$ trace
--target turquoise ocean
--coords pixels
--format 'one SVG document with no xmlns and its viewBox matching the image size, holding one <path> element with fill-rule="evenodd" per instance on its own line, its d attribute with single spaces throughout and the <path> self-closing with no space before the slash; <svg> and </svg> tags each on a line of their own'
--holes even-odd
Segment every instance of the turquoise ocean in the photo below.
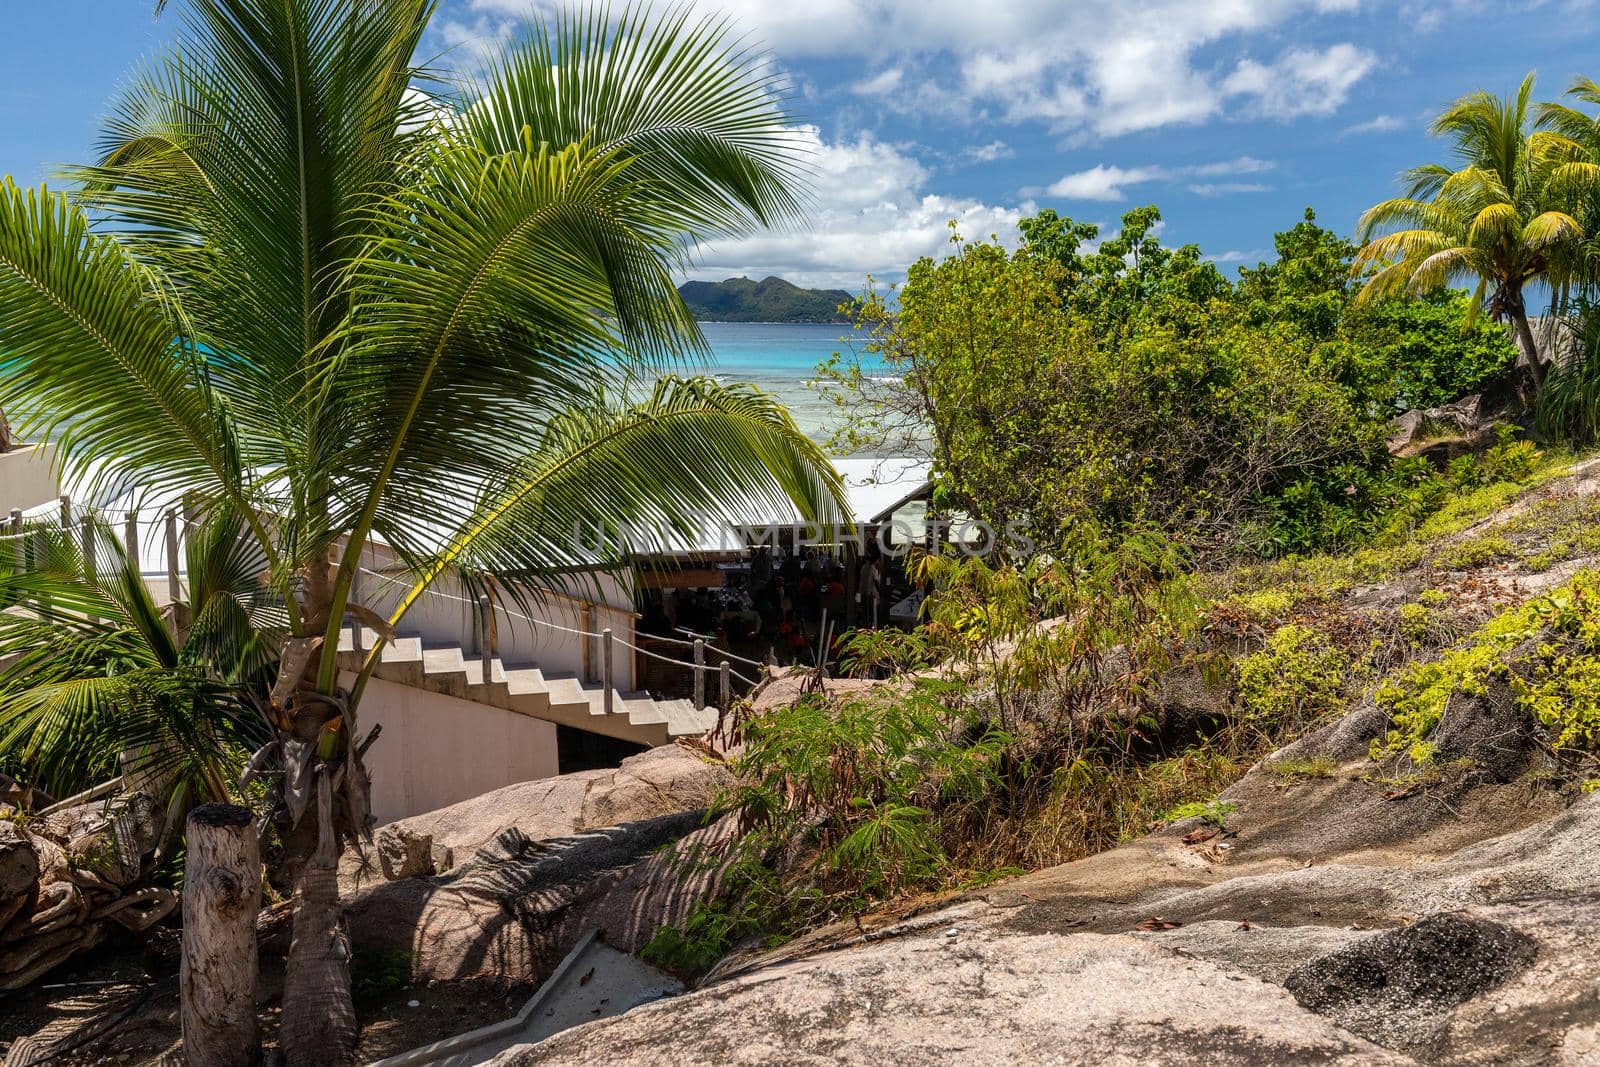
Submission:
<svg viewBox="0 0 1600 1067">
<path fill-rule="evenodd" d="M 817 365 L 837 352 L 848 357 L 853 343 L 859 348 L 860 339 L 848 325 L 707 322 L 700 325 L 713 353 L 713 364 L 699 369 L 726 382 L 747 381 L 781 398 L 793 412 L 801 428 L 815 440 L 824 440 L 830 431 L 830 407 L 807 382 L 815 378 Z"/>
</svg>

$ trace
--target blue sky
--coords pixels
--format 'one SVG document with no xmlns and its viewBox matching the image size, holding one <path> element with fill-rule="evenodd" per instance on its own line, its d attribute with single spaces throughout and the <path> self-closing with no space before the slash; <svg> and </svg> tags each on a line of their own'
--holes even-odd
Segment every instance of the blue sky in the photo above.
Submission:
<svg viewBox="0 0 1600 1067">
<path fill-rule="evenodd" d="M 810 228 L 708 246 L 691 273 L 699 277 L 776 273 L 804 283 L 859 287 L 867 274 L 894 280 L 916 256 L 941 253 L 952 217 L 969 236 L 1012 235 L 1016 218 L 1044 206 L 1113 228 L 1122 211 L 1152 201 L 1162 207 L 1169 242 L 1194 241 L 1226 267 L 1270 256 L 1272 235 L 1313 205 L 1324 222 L 1348 232 L 1362 208 L 1392 192 L 1398 170 L 1444 154 L 1425 132 L 1428 116 L 1453 97 L 1480 87 L 1503 93 L 1536 67 L 1544 99 L 1555 95 L 1578 73 L 1600 78 L 1600 14 L 1593 3 L 1565 0 L 1528 4 L 1436 0 L 699 0 L 708 11 L 723 11 L 773 51 L 773 61 L 789 75 L 816 169 Z M 90 155 L 97 124 L 128 68 L 163 45 L 179 24 L 172 12 L 156 21 L 151 0 L 55 0 L 14 6 L 0 53 L 0 169 L 29 184 L 47 178 L 53 164 Z M 444 0 L 426 49 L 467 65 L 543 0 Z"/>
</svg>

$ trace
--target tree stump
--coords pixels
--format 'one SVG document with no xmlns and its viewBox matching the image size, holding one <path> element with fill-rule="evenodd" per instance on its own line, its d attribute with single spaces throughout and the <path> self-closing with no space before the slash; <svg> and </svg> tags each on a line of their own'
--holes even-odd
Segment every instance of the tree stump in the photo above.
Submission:
<svg viewBox="0 0 1600 1067">
<path fill-rule="evenodd" d="M 258 1041 L 255 997 L 259 970 L 255 925 L 261 902 L 261 869 L 258 840 L 249 809 L 225 804 L 206 804 L 191 811 L 187 823 L 187 855 L 183 893 L 183 937 L 180 982 L 182 1001 L 182 1036 L 185 1060 L 196 1067 L 245 1067 L 257 1059 Z"/>
</svg>

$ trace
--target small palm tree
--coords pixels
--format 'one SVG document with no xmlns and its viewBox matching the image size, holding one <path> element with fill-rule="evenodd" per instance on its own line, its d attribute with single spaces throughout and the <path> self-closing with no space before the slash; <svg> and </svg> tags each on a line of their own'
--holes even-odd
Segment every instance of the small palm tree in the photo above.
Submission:
<svg viewBox="0 0 1600 1067">
<path fill-rule="evenodd" d="M 99 163 L 72 170 L 79 196 L 0 188 L 0 402 L 23 424 L 48 431 L 67 467 L 86 475 L 103 459 L 146 485 L 232 508 L 260 548 L 289 629 L 268 711 L 282 765 L 279 875 L 297 886 L 280 1042 L 291 1064 L 349 1062 L 356 1038 L 334 872 L 339 850 L 371 826 L 358 708 L 382 641 L 348 690 L 341 687 L 337 648 L 363 549 L 381 539 L 409 572 L 411 588 L 386 620 L 393 627 L 442 575 L 557 582 L 584 568 L 627 561 L 626 545 L 610 537 L 603 558 L 569 535 L 575 529 L 688 529 L 704 511 L 756 522 L 780 499 L 823 524 L 842 516 L 838 475 L 780 405 L 748 390 L 669 378 L 634 404 L 628 387 L 705 348 L 671 273 L 696 243 L 794 216 L 801 163 L 770 67 L 714 21 L 595 11 L 534 24 L 470 84 L 442 86 L 412 64 L 434 0 L 185 0 L 178 46 L 135 75 L 107 127 Z"/>
<path fill-rule="evenodd" d="M 1478 300 L 1497 320 L 1510 319 L 1519 348 L 1519 363 L 1532 387 L 1523 391 L 1527 403 L 1543 384 L 1545 374 L 1526 308 L 1526 288 L 1537 283 L 1561 283 L 1585 237 L 1582 210 L 1600 179 L 1600 169 L 1575 141 L 1554 131 L 1530 131 L 1534 76 L 1530 72 L 1513 95 L 1502 99 L 1482 90 L 1463 97 L 1444 110 L 1430 127 L 1433 135 L 1452 138 L 1459 166 L 1428 164 L 1406 173 L 1407 195 L 1379 203 L 1364 213 L 1359 223 L 1356 271 L 1377 268 L 1360 292 L 1361 299 L 1431 290 L 1455 282 L 1475 282 Z"/>
<path fill-rule="evenodd" d="M 26 607 L 0 613 L 0 756 L 13 758 L 29 769 L 59 797 L 74 793 L 121 772 L 135 778 L 165 806 L 168 832 L 180 828 L 187 810 L 196 804 L 233 798 L 240 759 L 261 746 L 270 735 L 262 711 L 288 621 L 274 591 L 260 582 L 262 555 L 243 535 L 244 525 L 236 515 L 222 511 L 192 530 L 186 548 L 188 583 L 185 599 L 162 610 L 108 526 L 89 516 L 82 520 L 93 534 L 87 544 L 77 529 L 43 526 L 24 532 L 24 547 L 34 558 L 0 576 L 0 601 Z"/>
</svg>

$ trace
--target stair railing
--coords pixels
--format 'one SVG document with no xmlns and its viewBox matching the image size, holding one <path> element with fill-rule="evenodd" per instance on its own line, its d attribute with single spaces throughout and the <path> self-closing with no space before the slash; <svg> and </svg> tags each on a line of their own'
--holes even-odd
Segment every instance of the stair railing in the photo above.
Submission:
<svg viewBox="0 0 1600 1067">
<path fill-rule="evenodd" d="M 697 708 L 709 708 L 705 698 L 706 676 L 712 668 L 718 672 L 720 705 L 724 710 L 731 706 L 734 679 L 754 689 L 767 677 L 767 665 L 710 645 L 698 638 L 693 642 L 661 637 L 653 639 L 696 649 L 695 662 L 688 664 L 616 636 L 609 626 L 596 633 L 585 628 L 570 627 L 545 619 L 529 616 L 503 603 L 493 604 L 487 596 L 480 596 L 476 602 L 436 588 L 428 590 L 430 595 L 475 606 L 480 613 L 484 633 L 488 633 L 489 617 L 495 611 L 540 627 L 597 641 L 601 650 L 603 698 L 607 713 L 613 712 L 615 651 L 618 645 L 636 655 L 652 659 L 677 668 L 690 668 L 694 675 L 694 701 Z M 358 572 L 398 587 L 407 588 L 409 584 L 390 575 L 359 567 Z M 752 678 L 732 668 L 731 659 L 756 666 L 759 678 Z M 715 669 L 706 663 L 705 651 L 709 647 L 720 656 Z M 483 645 L 486 666 L 484 676 L 487 681 L 491 676 L 487 665 L 493 651 L 486 640 Z"/>
</svg>

